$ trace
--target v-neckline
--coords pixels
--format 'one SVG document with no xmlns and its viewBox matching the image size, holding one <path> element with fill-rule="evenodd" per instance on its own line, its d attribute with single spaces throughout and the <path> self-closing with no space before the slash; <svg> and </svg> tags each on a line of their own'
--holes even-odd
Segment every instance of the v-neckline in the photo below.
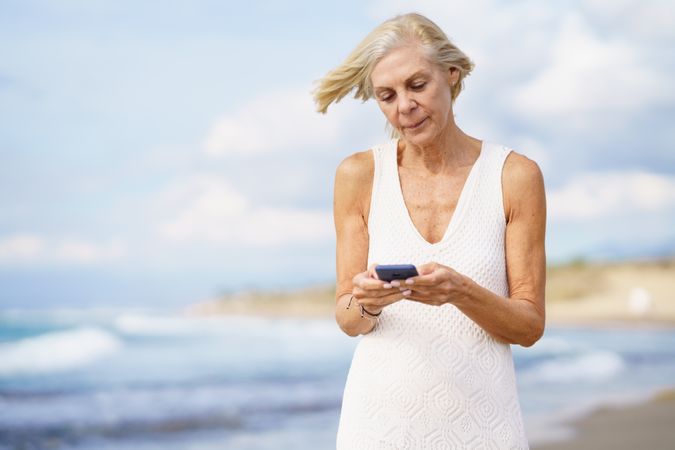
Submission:
<svg viewBox="0 0 675 450">
<path fill-rule="evenodd" d="M 459 221 L 465 208 L 466 198 L 473 187 L 476 170 L 484 155 L 486 146 L 486 141 L 482 139 L 481 144 L 480 152 L 473 164 L 459 194 L 458 200 L 454 210 L 451 215 L 443 235 L 439 241 L 433 243 L 428 241 L 420 232 L 415 225 L 405 201 L 402 190 L 400 175 L 398 168 L 398 138 L 392 141 L 394 146 L 393 157 L 394 172 L 397 189 L 397 193 L 400 203 L 409 225 L 413 232 L 423 244 L 432 247 L 442 244 L 449 237 Z"/>
</svg>

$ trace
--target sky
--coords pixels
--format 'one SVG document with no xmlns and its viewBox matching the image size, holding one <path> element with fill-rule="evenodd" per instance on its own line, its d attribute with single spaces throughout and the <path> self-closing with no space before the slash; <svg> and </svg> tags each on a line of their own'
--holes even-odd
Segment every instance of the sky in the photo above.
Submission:
<svg viewBox="0 0 675 450">
<path fill-rule="evenodd" d="M 310 93 L 317 79 L 339 64 L 371 29 L 396 14 L 417 11 L 433 19 L 476 65 L 454 107 L 457 124 L 469 135 L 508 146 L 536 161 L 543 171 L 548 201 L 547 253 L 550 264 L 579 259 L 621 259 L 675 254 L 675 41 L 675 8 L 667 1 L 591 0 L 561 2 L 477 0 L 472 2 L 440 0 L 311 2 L 307 1 L 23 1 L 1 0 L 0 5 L 0 308 L 118 305 L 181 305 L 241 289 L 276 289 L 333 281 L 335 264 L 332 195 L 335 167 L 347 156 L 388 140 L 383 117 L 375 103 L 346 98 L 323 115 L 316 114 Z"/>
</svg>

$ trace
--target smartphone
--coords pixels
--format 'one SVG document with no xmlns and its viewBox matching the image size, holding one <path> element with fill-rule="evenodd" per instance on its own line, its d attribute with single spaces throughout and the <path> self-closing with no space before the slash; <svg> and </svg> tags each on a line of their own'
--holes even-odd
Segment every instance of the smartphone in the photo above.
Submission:
<svg viewBox="0 0 675 450">
<path fill-rule="evenodd" d="M 379 279 L 383 281 L 404 280 L 411 277 L 418 276 L 417 270 L 415 266 L 410 264 L 399 264 L 397 265 L 376 265 L 375 270 Z"/>
</svg>

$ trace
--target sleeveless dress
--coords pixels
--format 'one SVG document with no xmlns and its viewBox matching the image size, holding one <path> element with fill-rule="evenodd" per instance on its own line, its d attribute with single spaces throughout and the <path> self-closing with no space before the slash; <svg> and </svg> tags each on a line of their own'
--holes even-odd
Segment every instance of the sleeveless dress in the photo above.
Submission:
<svg viewBox="0 0 675 450">
<path fill-rule="evenodd" d="M 375 330 L 361 337 L 355 350 L 344 390 L 337 440 L 337 450 L 462 449 L 528 449 L 518 397 L 511 349 L 508 344 L 499 343 L 453 305 L 432 306 L 404 299 L 384 308 Z M 483 141 L 480 154 L 468 176 L 445 234 L 439 242 L 432 244 L 425 240 L 415 227 L 404 202 L 399 180 L 397 157 L 397 140 L 373 148 L 375 166 L 369 221 L 369 244 L 368 263 L 390 264 L 409 263 L 417 265 L 433 261 L 449 266 L 486 288 L 502 296 L 508 296 L 504 246 L 505 224 L 501 183 L 502 167 L 511 149 Z"/>
</svg>

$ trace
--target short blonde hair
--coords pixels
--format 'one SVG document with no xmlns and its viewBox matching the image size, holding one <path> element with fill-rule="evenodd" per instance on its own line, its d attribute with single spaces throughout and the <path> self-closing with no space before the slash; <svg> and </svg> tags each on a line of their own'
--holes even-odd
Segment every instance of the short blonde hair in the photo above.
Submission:
<svg viewBox="0 0 675 450">
<path fill-rule="evenodd" d="M 354 98 L 365 101 L 373 97 L 373 92 L 370 76 L 375 65 L 391 50 L 408 44 L 419 44 L 426 52 L 429 59 L 439 65 L 444 71 L 454 67 L 459 70 L 459 80 L 451 89 L 452 102 L 456 99 L 463 88 L 463 79 L 474 69 L 474 63 L 448 39 L 444 32 L 433 22 L 420 14 L 411 13 L 397 16 L 384 22 L 367 35 L 340 66 L 330 71 L 318 82 L 318 86 L 313 93 L 318 112 L 325 113 L 331 103 L 338 102 L 355 88 Z"/>
</svg>

